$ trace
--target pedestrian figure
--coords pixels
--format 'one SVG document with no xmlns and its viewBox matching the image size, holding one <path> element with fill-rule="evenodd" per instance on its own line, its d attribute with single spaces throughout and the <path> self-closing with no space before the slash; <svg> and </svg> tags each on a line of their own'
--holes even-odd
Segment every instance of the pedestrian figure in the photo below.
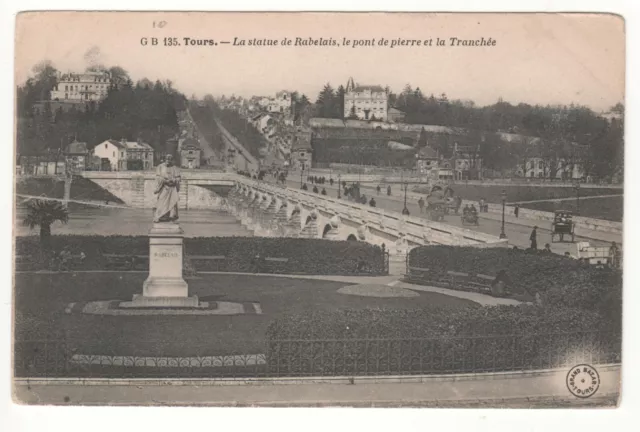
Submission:
<svg viewBox="0 0 640 432">
<path fill-rule="evenodd" d="M 544 248 L 544 252 L 552 253 L 550 252 L 552 252 L 550 248 L 550 244 L 548 243 L 546 243 Z"/>
<path fill-rule="evenodd" d="M 377 195 L 380 195 L 381 189 L 379 184 L 376 189 L 377 193 Z"/>
<path fill-rule="evenodd" d="M 324 187 L 321 192 L 321 195 L 327 195 L 327 193 Z"/>
<path fill-rule="evenodd" d="M 484 208 L 485 201 L 484 198 L 481 198 L 479 202 L 479 208 L 480 212 L 484 212 L 485 211 Z"/>
<path fill-rule="evenodd" d="M 390 196 L 391 196 L 391 189 L 390 184 L 387 188 L 387 195 Z"/>
<path fill-rule="evenodd" d="M 331 177 L 330 181 L 330 185 L 333 186 L 334 182 L 334 181 Z"/>
<path fill-rule="evenodd" d="M 306 182 L 304 185 L 303 183 L 302 190 L 303 190 L 307 191 L 308 189 Z"/>
<path fill-rule="evenodd" d="M 360 203 L 361 202 L 362 204 L 366 204 L 367 202 L 366 194 L 365 196 L 364 193 L 361 197 Z"/>
<path fill-rule="evenodd" d="M 620 251 L 616 243 L 617 242 L 612 242 L 609 253 L 610 257 L 610 266 L 613 268 L 620 268 Z"/>
<path fill-rule="evenodd" d="M 424 208 L 425 202 L 423 198 L 421 196 L 419 200 L 418 199 L 418 204 L 420 208 L 420 213 L 422 213 L 424 212 Z"/>
<path fill-rule="evenodd" d="M 519 206 L 517 203 L 514 208 L 514 214 L 517 219 L 519 215 Z"/>
<path fill-rule="evenodd" d="M 316 193 L 318 193 L 319 192 L 317 186 L 314 186 L 313 188 L 313 192 Z"/>
<path fill-rule="evenodd" d="M 534 250 L 537 250 L 537 226 L 534 226 L 530 236 L 531 247 L 530 248 Z"/>
<path fill-rule="evenodd" d="M 376 202 L 374 198 L 372 197 L 370 201 L 369 200 L 369 205 L 372 207 L 376 207 Z"/>
</svg>

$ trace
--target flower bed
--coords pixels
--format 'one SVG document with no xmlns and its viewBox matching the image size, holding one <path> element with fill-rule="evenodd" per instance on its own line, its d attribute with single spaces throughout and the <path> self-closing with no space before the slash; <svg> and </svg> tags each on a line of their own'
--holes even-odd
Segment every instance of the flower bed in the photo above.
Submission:
<svg viewBox="0 0 640 432">
<path fill-rule="evenodd" d="M 267 363 L 270 371 L 295 375 L 338 375 L 476 372 L 533 369 L 555 367 L 578 359 L 598 363 L 619 362 L 620 350 L 619 332 L 612 331 L 608 326 L 605 318 L 597 313 L 571 308 L 543 308 L 532 306 L 497 306 L 481 308 L 397 310 L 348 310 L 284 316 L 274 321 L 267 330 Z"/>
<path fill-rule="evenodd" d="M 337 241 L 313 239 L 242 237 L 209 237 L 207 238 L 185 238 L 185 249 L 187 257 L 191 257 L 196 269 L 202 271 L 225 271 L 259 273 L 317 274 L 364 275 L 381 275 L 387 273 L 382 251 L 379 247 L 360 242 Z M 149 252 L 148 236 L 52 236 L 51 241 L 53 250 L 59 251 L 68 246 L 73 254 L 85 253 L 86 259 L 82 265 L 83 270 L 101 270 L 106 268 L 107 260 L 105 255 L 146 256 Z M 38 237 L 17 237 L 16 242 L 16 255 L 22 257 L 19 270 L 31 270 L 43 268 L 47 265 L 42 256 Z"/>
</svg>

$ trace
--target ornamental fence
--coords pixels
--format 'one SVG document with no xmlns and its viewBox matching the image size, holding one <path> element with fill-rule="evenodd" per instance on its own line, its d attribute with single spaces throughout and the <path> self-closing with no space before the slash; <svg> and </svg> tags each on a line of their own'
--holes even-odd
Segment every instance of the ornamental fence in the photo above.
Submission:
<svg viewBox="0 0 640 432">
<path fill-rule="evenodd" d="M 233 341 L 234 348 L 225 349 L 225 342 L 212 343 L 212 348 L 194 347 L 190 356 L 172 356 L 160 352 L 136 353 L 136 346 L 126 353 L 95 346 L 96 341 L 67 340 L 63 339 L 17 340 L 14 344 L 14 372 L 16 378 L 68 377 L 87 378 L 204 378 L 303 377 L 307 376 L 338 377 L 478 373 L 535 370 L 571 367 L 583 363 L 595 365 L 621 363 L 621 338 L 619 333 L 603 332 L 571 332 L 567 333 L 476 336 L 458 336 L 431 338 L 270 339 L 255 341 Z"/>
</svg>

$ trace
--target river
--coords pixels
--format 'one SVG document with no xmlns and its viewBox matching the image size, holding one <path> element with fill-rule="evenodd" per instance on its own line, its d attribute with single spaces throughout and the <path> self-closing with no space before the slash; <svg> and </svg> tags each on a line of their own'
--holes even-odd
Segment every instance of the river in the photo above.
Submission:
<svg viewBox="0 0 640 432">
<path fill-rule="evenodd" d="M 147 235 L 152 226 L 153 210 L 113 207 L 100 207 L 79 205 L 71 203 L 70 208 L 69 223 L 55 222 L 52 226 L 52 235 L 59 235 L 70 234 L 79 235 Z M 236 236 L 252 236 L 252 232 L 241 225 L 233 216 L 226 212 L 209 210 L 180 210 L 180 225 L 187 237 Z M 21 224 L 26 212 L 25 208 L 19 207 L 16 213 L 15 236 L 39 235 L 38 227 L 31 230 Z"/>
</svg>

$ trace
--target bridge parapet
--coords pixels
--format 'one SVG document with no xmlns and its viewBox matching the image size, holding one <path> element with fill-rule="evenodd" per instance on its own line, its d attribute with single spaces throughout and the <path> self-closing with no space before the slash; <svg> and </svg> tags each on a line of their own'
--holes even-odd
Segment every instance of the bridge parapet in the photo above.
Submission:
<svg viewBox="0 0 640 432">
<path fill-rule="evenodd" d="M 229 206 L 242 206 L 242 196 L 266 195 L 271 197 L 261 216 L 246 214 L 241 215 L 244 224 L 263 235 L 272 236 L 282 236 L 284 232 L 289 236 L 328 238 L 339 240 L 360 240 L 379 245 L 385 244 L 389 249 L 403 255 L 416 246 L 430 244 L 483 247 L 507 247 L 507 241 L 494 236 L 402 214 L 352 202 L 333 198 L 307 191 L 287 188 L 236 176 L 235 189 Z M 279 203 L 286 203 L 285 210 L 281 207 Z"/>
</svg>

